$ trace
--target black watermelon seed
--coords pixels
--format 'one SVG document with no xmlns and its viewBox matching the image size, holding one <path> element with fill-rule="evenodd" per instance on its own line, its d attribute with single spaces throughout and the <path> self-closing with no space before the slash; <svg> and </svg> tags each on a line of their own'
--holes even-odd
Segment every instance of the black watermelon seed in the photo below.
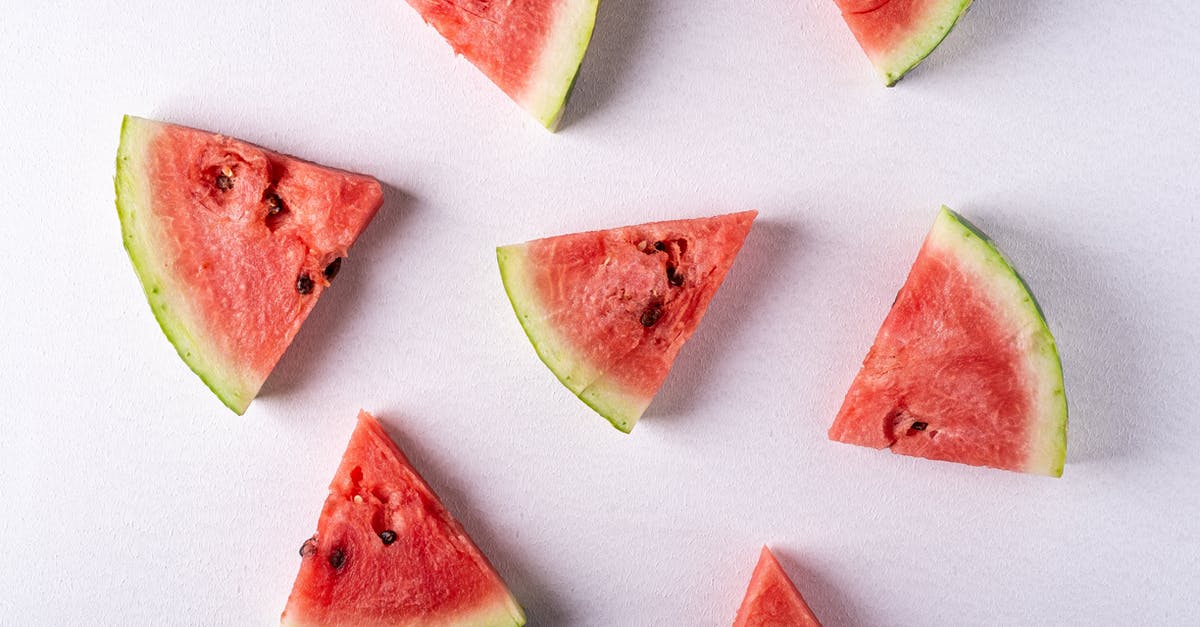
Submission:
<svg viewBox="0 0 1200 627">
<path fill-rule="evenodd" d="M 302 545 L 299 551 L 300 557 L 307 557 L 316 553 L 317 549 L 316 538 L 313 536 L 306 540 Z"/>
<path fill-rule="evenodd" d="M 912 429 L 918 431 L 924 431 L 928 427 L 928 423 L 919 421 L 912 423 Z"/>
<path fill-rule="evenodd" d="M 296 291 L 302 295 L 310 294 L 314 288 L 314 283 L 307 272 L 304 272 L 298 278 L 296 284 Z"/>
<path fill-rule="evenodd" d="M 662 304 L 657 302 L 653 302 L 645 308 L 640 317 L 640 322 L 643 326 L 648 328 L 653 326 L 660 320 L 662 313 Z"/>
<path fill-rule="evenodd" d="M 666 251 L 666 245 L 661 241 L 656 241 L 654 244 L 654 248 L 659 251 Z"/>
<path fill-rule="evenodd" d="M 286 208 L 283 202 L 276 194 L 272 193 L 267 196 L 265 200 L 267 205 L 268 215 L 274 216 L 286 210 Z"/>
<path fill-rule="evenodd" d="M 341 549 L 335 549 L 329 554 L 328 561 L 330 566 L 336 570 L 340 570 L 345 565 L 346 559 L 345 552 Z"/>
<path fill-rule="evenodd" d="M 328 264 L 324 270 L 323 273 L 326 280 L 332 280 L 339 273 L 342 263 L 342 258 L 338 257 Z"/>
<path fill-rule="evenodd" d="M 217 176 L 215 183 L 217 188 L 223 191 L 229 191 L 233 186 L 233 180 L 231 176 L 222 173 Z"/>
<path fill-rule="evenodd" d="M 676 287 L 682 286 L 684 281 L 682 274 L 678 272 L 676 267 L 672 264 L 667 264 L 666 269 L 666 275 L 669 284 Z"/>
<path fill-rule="evenodd" d="M 384 530 L 379 535 L 384 545 L 389 545 L 393 543 L 397 540 L 397 535 L 394 531 L 390 530 Z"/>
</svg>

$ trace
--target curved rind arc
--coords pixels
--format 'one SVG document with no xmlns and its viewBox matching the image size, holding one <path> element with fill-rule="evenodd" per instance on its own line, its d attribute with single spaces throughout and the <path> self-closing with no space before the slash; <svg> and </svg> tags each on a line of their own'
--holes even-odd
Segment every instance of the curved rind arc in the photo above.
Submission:
<svg viewBox="0 0 1200 627">
<path fill-rule="evenodd" d="M 928 9 L 928 13 L 920 20 L 919 25 L 907 33 L 903 41 L 884 52 L 870 50 L 855 29 L 854 18 L 863 13 L 844 12 L 843 16 L 859 41 L 868 57 L 886 86 L 891 87 L 897 84 L 905 75 L 916 67 L 936 49 L 949 34 L 960 18 L 971 6 L 973 0 L 934 0 Z M 889 3 L 885 2 L 874 10 L 880 10 Z"/>
<path fill-rule="evenodd" d="M 140 217 L 147 211 L 151 193 L 147 186 L 144 173 L 146 152 L 163 124 L 126 115 L 123 119 L 114 180 L 117 208 L 122 230 L 122 239 L 158 324 L 183 361 L 226 406 L 239 415 L 243 415 L 259 389 L 256 383 L 239 379 L 235 373 L 224 371 L 218 364 L 204 358 L 208 352 L 189 331 L 185 320 L 192 316 L 185 299 L 171 297 L 177 293 L 168 276 L 158 271 L 160 264 L 151 241 L 153 235 Z"/>
<path fill-rule="evenodd" d="M 517 102 L 546 128 L 551 131 L 557 130 L 561 117 L 575 84 L 593 32 L 600 0 L 575 0 L 564 2 L 539 62 L 524 93 Z"/>
<path fill-rule="evenodd" d="M 979 229 L 955 212 L 943 206 L 930 237 L 958 243 L 958 248 L 962 253 L 961 259 L 968 259 L 973 256 L 979 267 L 978 277 L 991 277 L 990 291 L 993 296 L 1004 295 L 1008 297 L 1009 310 L 1023 317 L 1022 323 L 1036 328 L 1032 335 L 1041 343 L 1025 353 L 1026 365 L 1031 373 L 1031 380 L 1038 385 L 1037 405 L 1039 414 L 1034 435 L 1031 440 L 1032 449 L 1024 471 L 1060 478 L 1065 463 L 1068 410 L 1062 368 L 1055 340 L 1041 309 L 1027 284 L 1007 259 Z"/>
</svg>

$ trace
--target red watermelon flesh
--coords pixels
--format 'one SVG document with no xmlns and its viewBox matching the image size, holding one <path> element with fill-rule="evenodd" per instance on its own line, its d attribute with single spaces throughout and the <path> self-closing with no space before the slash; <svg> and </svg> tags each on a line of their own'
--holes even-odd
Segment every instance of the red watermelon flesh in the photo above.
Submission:
<svg viewBox="0 0 1200 627">
<path fill-rule="evenodd" d="M 887 85 L 892 86 L 934 50 L 948 34 L 959 18 L 969 7 L 971 0 L 836 0 L 844 19 L 864 51 Z"/>
<path fill-rule="evenodd" d="M 244 412 L 318 300 L 337 273 L 348 250 L 382 204 L 381 186 L 372 178 L 320 166 L 217 134 L 128 116 L 123 123 L 115 183 L 124 243 L 159 324 L 184 360 L 229 408 L 240 414 Z"/>
<path fill-rule="evenodd" d="M 339 625 L 361 627 L 408 626 L 514 627 L 525 624 L 524 614 L 490 564 L 372 415 L 363 411 L 333 481 L 318 522 L 316 535 L 301 546 L 302 564 L 281 620 L 283 625 L 311 627 Z"/>
<path fill-rule="evenodd" d="M 600 0 L 408 0 L 409 4 L 450 43 L 453 49 L 471 62 L 508 95 L 550 130 L 556 127 L 590 40 Z"/>
<path fill-rule="evenodd" d="M 764 545 L 744 598 L 733 623 L 733 627 L 820 627 L 820 623 L 788 576 L 769 549 Z"/>
<path fill-rule="evenodd" d="M 661 222 L 552 237 L 501 248 L 497 251 L 502 277 L 513 308 L 540 357 L 563 384 L 624 433 L 630 431 L 664 381 L 682 345 L 691 337 L 740 249 L 757 212 L 751 211 L 707 218 Z"/>
<path fill-rule="evenodd" d="M 926 458 L 1056 476 L 1061 475 L 1065 455 L 1067 410 L 1061 368 L 1053 338 L 1032 295 L 1006 260 L 980 232 L 956 214 L 943 207 L 829 431 L 830 439 Z"/>
</svg>

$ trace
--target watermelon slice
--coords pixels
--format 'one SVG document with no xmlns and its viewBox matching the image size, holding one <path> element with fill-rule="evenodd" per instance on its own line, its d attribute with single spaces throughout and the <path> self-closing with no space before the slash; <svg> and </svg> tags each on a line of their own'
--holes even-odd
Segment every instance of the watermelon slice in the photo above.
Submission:
<svg viewBox="0 0 1200 627">
<path fill-rule="evenodd" d="M 499 248 L 497 254 L 503 282 L 518 318 L 541 359 L 567 388 L 623 432 L 630 432 L 665 379 L 682 345 L 695 331 L 707 307 L 737 255 L 757 213 L 750 211 L 707 218 L 671 221 L 552 237 Z"/>
<path fill-rule="evenodd" d="M 736 614 L 733 627 L 820 627 L 820 623 L 788 576 L 769 549 L 764 546 L 742 603 Z"/>
<path fill-rule="evenodd" d="M 382 204 L 381 185 L 370 177 L 325 168 L 234 139 L 189 128 L 125 116 L 116 164 L 116 201 L 125 245 L 157 321 L 182 358 L 229 408 L 242 415 L 338 270 L 348 250 Z"/>
<path fill-rule="evenodd" d="M 971 0 L 836 0 L 846 22 L 864 51 L 887 85 L 892 86 L 917 65 L 939 45 L 971 3 Z"/>
<path fill-rule="evenodd" d="M 489 0 L 408 0 L 409 4 L 448 41 L 452 48 L 471 62 L 508 95 L 548 129 L 556 128 L 580 67 L 591 37 L 600 0 L 523 0 L 500 2 Z"/>
<path fill-rule="evenodd" d="M 284 626 L 429 627 L 518 627 L 526 623 L 523 612 L 490 564 L 371 414 L 363 411 L 333 481 L 317 525 L 317 533 L 301 546 L 302 563 L 281 621 Z"/>
<path fill-rule="evenodd" d="M 1053 338 L 1040 309 L 1021 278 L 985 236 L 958 215 L 943 207 L 844 401 L 828 435 L 831 439 L 920 457 L 1061 477 L 1065 455 L 1067 412 L 1061 365 Z"/>
</svg>

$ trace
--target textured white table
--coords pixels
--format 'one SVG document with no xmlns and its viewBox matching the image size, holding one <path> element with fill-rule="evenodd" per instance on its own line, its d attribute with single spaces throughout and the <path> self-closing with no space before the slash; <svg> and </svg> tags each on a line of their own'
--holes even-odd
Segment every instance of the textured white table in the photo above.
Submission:
<svg viewBox="0 0 1200 627">
<path fill-rule="evenodd" d="M 722 625 L 731 621 L 762 542 L 770 542 L 815 610 L 830 625 L 1193 625 L 1200 621 L 1200 470 L 1196 407 L 1200 404 L 1200 225 L 1200 123 L 1200 4 L 981 0 L 931 60 L 891 91 L 879 85 L 829 0 L 606 0 L 563 132 L 546 134 L 443 44 L 401 1 L 351 2 L 241 2 L 9 3 L 0 17 L 0 124 L 5 250 L 0 349 L 0 625 L 252 625 L 276 621 L 360 405 L 377 413 L 505 577 L 536 625 Z M 218 130 L 307 158 L 373 174 L 388 184 L 387 203 L 245 418 L 229 414 L 182 364 L 155 324 L 121 245 L 111 183 L 120 116 L 126 112 Z M 943 201 L 973 219 L 1000 244 L 1038 293 L 1061 347 L 1071 411 L 1069 456 L 1061 481 L 912 459 L 827 442 L 825 432 L 932 219 Z M 750 208 L 762 214 L 703 324 L 633 437 L 622 436 L 571 396 L 536 359 L 507 303 L 495 267 L 494 246 L 549 234 Z"/>
</svg>

